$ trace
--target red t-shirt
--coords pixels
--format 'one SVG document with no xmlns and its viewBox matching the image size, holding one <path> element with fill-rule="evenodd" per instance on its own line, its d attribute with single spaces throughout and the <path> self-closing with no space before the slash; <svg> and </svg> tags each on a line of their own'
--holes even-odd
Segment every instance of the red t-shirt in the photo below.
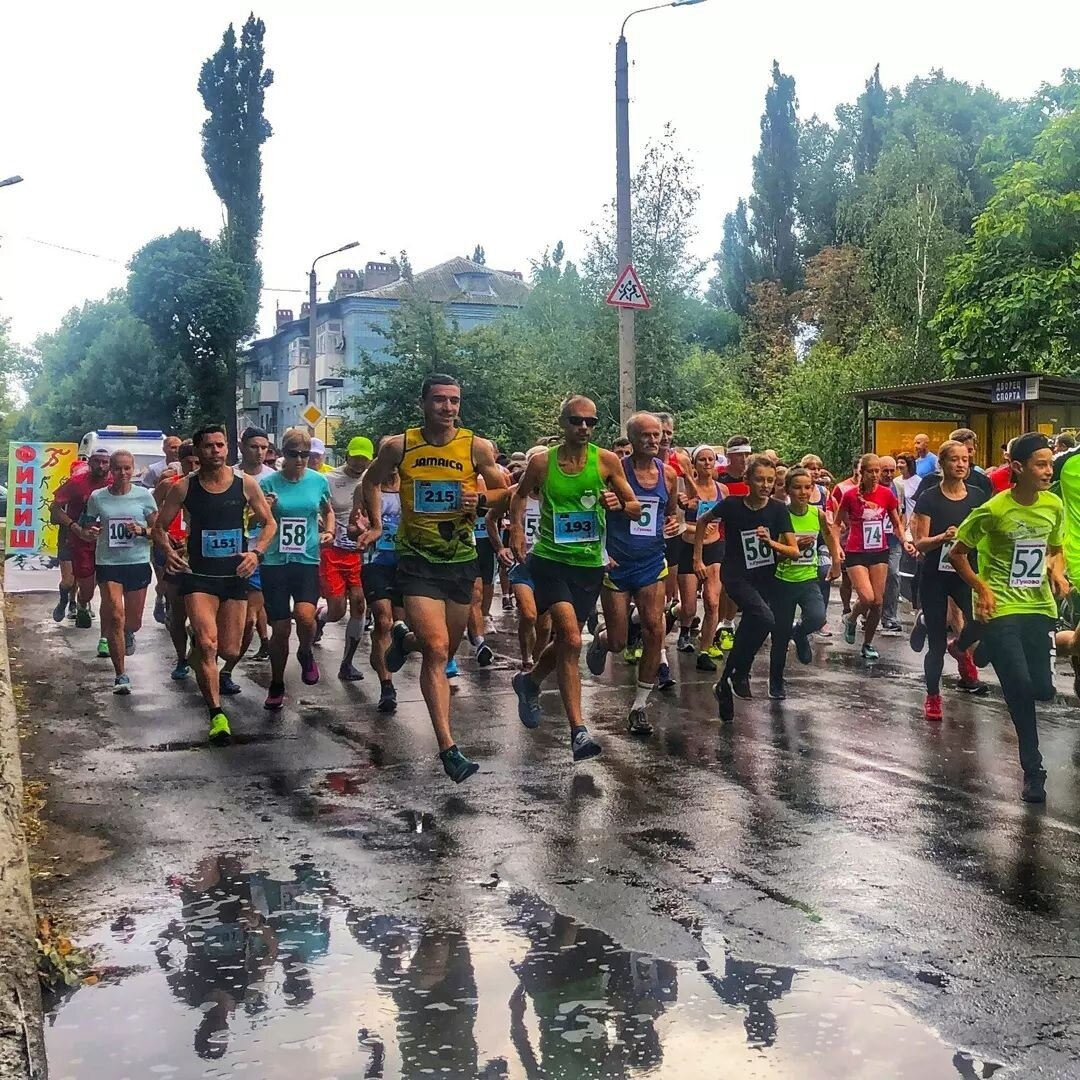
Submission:
<svg viewBox="0 0 1080 1080">
<path fill-rule="evenodd" d="M 999 493 L 1010 489 L 1011 485 L 1011 464 L 1004 464 L 986 471 L 986 474 L 990 482 L 995 493 Z"/>
<path fill-rule="evenodd" d="M 890 511 L 898 510 L 899 503 L 892 489 L 879 484 L 869 494 L 862 494 L 858 488 L 851 488 L 844 493 L 840 505 L 841 512 L 846 511 L 850 524 L 844 542 L 844 550 L 851 553 L 871 553 L 886 550 L 888 541 L 885 529 L 885 521 Z"/>
<path fill-rule="evenodd" d="M 91 494 L 96 490 L 107 486 L 109 482 L 108 476 L 96 480 L 88 471 L 70 478 L 60 485 L 55 494 L 54 501 L 64 508 L 71 519 L 77 524 L 85 511 Z"/>
</svg>

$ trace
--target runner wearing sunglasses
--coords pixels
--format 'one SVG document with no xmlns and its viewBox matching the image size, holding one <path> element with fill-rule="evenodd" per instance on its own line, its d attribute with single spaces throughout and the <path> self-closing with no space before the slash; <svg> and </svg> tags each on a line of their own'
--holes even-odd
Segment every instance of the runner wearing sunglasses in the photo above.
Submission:
<svg viewBox="0 0 1080 1080">
<path fill-rule="evenodd" d="M 580 669 L 581 631 L 595 607 L 604 578 L 603 534 L 605 511 L 622 511 L 630 521 L 639 522 L 643 509 L 628 482 L 620 459 L 611 451 L 599 449 L 590 441 L 597 422 L 596 405 L 588 398 L 574 395 L 565 401 L 560 413 L 561 443 L 533 456 L 511 501 L 511 547 L 518 562 L 526 562 L 533 583 L 538 613 L 551 612 L 554 639 L 544 650 L 531 672 L 520 672 L 512 678 L 521 722 L 528 728 L 537 728 L 540 718 L 539 692 L 544 679 L 556 669 L 559 687 L 570 728 L 571 751 L 575 762 L 596 756 L 602 749 L 590 736 L 582 719 Z M 528 494 L 537 488 L 540 493 L 539 537 L 530 555 L 526 556 L 524 521 Z"/>
</svg>

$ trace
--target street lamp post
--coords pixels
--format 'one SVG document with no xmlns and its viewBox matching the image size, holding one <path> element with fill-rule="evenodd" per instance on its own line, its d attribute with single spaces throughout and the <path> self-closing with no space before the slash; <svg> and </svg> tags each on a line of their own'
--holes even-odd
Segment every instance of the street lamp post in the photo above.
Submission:
<svg viewBox="0 0 1080 1080">
<path fill-rule="evenodd" d="M 319 256 L 313 261 L 309 274 L 309 368 L 308 403 L 317 407 L 316 335 L 317 307 L 317 289 L 316 264 L 323 258 L 355 248 L 360 245 L 358 241 L 354 241 Z M 312 422 L 311 427 L 313 436 L 317 426 Z"/>
<path fill-rule="evenodd" d="M 669 0 L 669 2 L 639 9 L 630 13 L 624 20 L 616 46 L 615 62 L 616 148 L 616 208 L 618 277 L 632 261 L 631 187 L 629 157 L 629 101 L 627 44 L 625 36 L 626 25 L 634 15 L 663 8 L 689 6 L 704 0 Z M 618 312 L 620 426 L 624 429 L 629 416 L 636 410 L 636 375 L 634 313 L 633 309 L 619 307 Z"/>
</svg>

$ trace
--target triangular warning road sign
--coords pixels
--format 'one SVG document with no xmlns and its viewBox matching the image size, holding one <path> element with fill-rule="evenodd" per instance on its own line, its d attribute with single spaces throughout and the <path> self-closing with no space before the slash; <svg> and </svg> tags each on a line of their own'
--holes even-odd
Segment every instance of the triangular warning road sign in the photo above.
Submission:
<svg viewBox="0 0 1080 1080">
<path fill-rule="evenodd" d="M 627 264 L 613 287 L 607 296 L 605 301 L 608 305 L 637 310 L 647 310 L 651 308 L 651 304 L 640 280 L 632 264 Z"/>
</svg>

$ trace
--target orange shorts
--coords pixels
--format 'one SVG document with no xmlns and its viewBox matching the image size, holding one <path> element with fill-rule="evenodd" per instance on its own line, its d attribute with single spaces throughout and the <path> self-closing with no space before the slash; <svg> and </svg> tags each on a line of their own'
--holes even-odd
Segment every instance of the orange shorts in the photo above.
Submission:
<svg viewBox="0 0 1080 1080">
<path fill-rule="evenodd" d="M 359 551 L 346 551 L 330 546 L 325 546 L 321 549 L 320 560 L 320 594 L 327 599 L 346 596 L 351 589 L 361 587 L 361 556 Z"/>
</svg>

